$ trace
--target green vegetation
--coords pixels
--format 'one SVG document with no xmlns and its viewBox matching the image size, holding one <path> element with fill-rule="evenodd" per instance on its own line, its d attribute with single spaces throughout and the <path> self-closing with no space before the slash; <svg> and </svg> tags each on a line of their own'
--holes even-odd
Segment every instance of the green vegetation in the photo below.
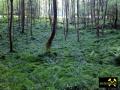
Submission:
<svg viewBox="0 0 120 90">
<path fill-rule="evenodd" d="M 99 89 L 99 77 L 118 77 L 119 88 L 120 90 L 120 30 L 120 0 L 0 0 L 0 62 L 0 90 L 106 90 L 103 88 Z"/>
<path fill-rule="evenodd" d="M 5 39 L 7 38 L 6 31 L 6 27 L 1 28 L 0 31 L 1 33 L 2 31 L 3 39 L 0 39 L 0 90 L 63 90 L 68 87 L 72 87 L 77 86 L 82 90 L 98 90 L 98 77 L 112 76 L 116 76 L 120 79 L 120 56 L 119 58 L 120 52 L 120 33 L 119 31 L 111 30 L 105 30 L 105 34 L 104 37 L 96 38 L 95 31 L 93 30 L 81 30 L 80 33 L 80 42 L 76 42 L 76 32 L 72 26 L 70 27 L 68 36 L 67 41 L 64 40 L 63 31 L 63 29 L 59 23 L 58 27 L 57 34 L 53 42 L 52 51 L 51 53 L 45 53 L 45 42 L 49 38 L 50 28 L 47 24 L 47 28 L 43 23 L 36 23 L 33 28 L 34 32 L 33 34 L 35 39 L 31 39 L 29 35 L 29 33 L 21 35 L 17 29 L 17 25 L 14 29 L 15 35 L 14 45 L 16 52 L 14 53 L 8 53 L 8 41 Z M 27 33 L 30 30 L 26 30 Z M 6 24 L 4 25 L 2 26 L 6 26 Z"/>
</svg>

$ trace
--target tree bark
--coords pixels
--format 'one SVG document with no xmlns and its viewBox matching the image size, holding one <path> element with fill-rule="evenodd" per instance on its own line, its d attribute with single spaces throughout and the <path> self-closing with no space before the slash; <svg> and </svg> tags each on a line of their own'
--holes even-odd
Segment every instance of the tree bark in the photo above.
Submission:
<svg viewBox="0 0 120 90">
<path fill-rule="evenodd" d="M 79 38 L 79 23 L 80 25 L 79 20 L 79 12 L 80 14 L 79 10 L 80 6 L 79 8 L 79 0 L 77 0 L 77 41 L 79 42 L 80 41 Z"/>
<path fill-rule="evenodd" d="M 53 26 L 52 31 L 50 38 L 49 38 L 47 43 L 46 44 L 46 48 L 47 52 L 50 52 L 51 45 L 56 33 L 56 29 L 57 21 L 57 0 L 53 0 L 53 5 L 54 15 L 53 22 L 52 26 L 53 24 L 52 28 Z"/>
<path fill-rule="evenodd" d="M 114 28 L 117 29 L 117 25 L 118 17 L 118 7 L 117 0 L 116 1 L 116 13 L 115 17 Z"/>
<path fill-rule="evenodd" d="M 24 29 L 25 21 L 25 1 L 23 0 L 21 2 L 21 10 L 22 8 L 21 12 L 21 16 L 22 22 L 21 21 L 22 29 L 22 33 L 24 33 Z"/>
<path fill-rule="evenodd" d="M 107 12 L 108 0 L 106 0 L 105 5 L 105 10 L 104 14 L 103 19 L 102 32 L 102 36 L 104 33 L 104 27 L 106 23 L 106 16 Z"/>
<path fill-rule="evenodd" d="M 13 52 L 13 43 L 12 32 L 12 28 L 13 16 L 13 0 L 10 0 L 10 7 L 11 5 L 10 9 L 11 7 L 10 11 L 11 9 L 10 15 L 9 28 L 9 38 L 10 48 L 10 52 Z"/>
</svg>

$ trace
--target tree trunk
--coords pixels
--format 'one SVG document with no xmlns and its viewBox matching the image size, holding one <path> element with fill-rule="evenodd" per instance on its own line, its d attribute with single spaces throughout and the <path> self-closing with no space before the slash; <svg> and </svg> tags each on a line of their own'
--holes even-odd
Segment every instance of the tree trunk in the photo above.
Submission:
<svg viewBox="0 0 120 90">
<path fill-rule="evenodd" d="M 79 42 L 80 41 L 79 38 L 79 0 L 77 0 L 77 41 Z"/>
<path fill-rule="evenodd" d="M 100 31 L 99 28 L 100 30 L 99 25 L 99 21 L 100 17 L 99 19 L 100 13 L 100 5 L 99 0 L 97 0 L 97 17 L 96 26 L 96 31 L 97 29 L 96 33 L 98 38 L 100 35 Z"/>
<path fill-rule="evenodd" d="M 25 21 L 25 4 L 24 0 L 22 0 L 21 3 L 21 15 L 22 23 L 21 21 L 22 29 L 22 33 L 24 33 L 24 29 Z"/>
<path fill-rule="evenodd" d="M 91 4 L 90 2 L 91 6 L 91 30 L 93 27 L 93 0 L 90 0 Z"/>
<path fill-rule="evenodd" d="M 13 16 L 13 0 L 10 0 L 10 7 L 11 5 L 10 9 L 11 7 L 10 11 L 11 9 L 10 15 L 9 28 L 9 38 L 10 48 L 10 52 L 13 52 L 13 43 L 12 32 L 12 28 Z"/>
<path fill-rule="evenodd" d="M 104 33 L 104 27 L 106 23 L 106 16 L 107 12 L 108 0 L 106 0 L 105 6 L 105 10 L 104 14 L 103 19 L 102 32 L 102 36 Z"/>
<path fill-rule="evenodd" d="M 68 21 L 69 23 L 68 18 L 69 6 L 69 1 L 66 0 L 65 3 L 65 15 L 66 13 L 65 18 L 66 18 L 65 23 L 65 41 L 67 39 L 68 31 Z"/>
<path fill-rule="evenodd" d="M 83 7 L 84 11 L 83 16 L 84 28 L 86 28 L 86 11 L 85 0 L 83 0 Z"/>
<path fill-rule="evenodd" d="M 117 29 L 117 25 L 118 17 L 118 7 L 117 0 L 116 1 L 116 13 L 115 17 L 114 28 Z"/>
<path fill-rule="evenodd" d="M 52 31 L 50 38 L 49 38 L 47 43 L 46 44 L 46 48 L 47 52 L 49 52 L 51 47 L 52 42 L 55 36 L 56 32 L 57 18 L 57 0 L 53 0 L 53 5 L 54 15 L 53 22 L 52 26 L 53 24 L 52 28 L 53 26 Z"/>
<path fill-rule="evenodd" d="M 33 25 L 32 27 L 33 23 L 33 14 L 32 9 L 33 11 L 32 4 L 32 0 L 30 0 L 30 34 L 32 38 L 33 34 L 33 30 L 32 32 Z"/>
</svg>

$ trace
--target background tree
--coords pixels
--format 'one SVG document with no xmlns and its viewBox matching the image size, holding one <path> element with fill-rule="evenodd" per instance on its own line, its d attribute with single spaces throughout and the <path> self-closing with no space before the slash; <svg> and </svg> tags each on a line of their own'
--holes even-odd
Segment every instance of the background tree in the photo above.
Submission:
<svg viewBox="0 0 120 90">
<path fill-rule="evenodd" d="M 79 18 L 80 18 L 79 16 L 80 12 L 79 11 L 80 7 L 79 9 L 80 4 L 79 6 L 79 0 L 77 0 L 77 40 L 79 43 L 79 26 L 80 22 Z"/>
<path fill-rule="evenodd" d="M 13 35 L 12 28 L 13 16 L 13 0 L 10 0 L 10 11 L 11 11 L 10 15 L 9 28 L 9 38 L 10 48 L 10 52 L 13 52 L 13 38 L 12 33 Z"/>
<path fill-rule="evenodd" d="M 118 17 L 118 4 L 117 0 L 116 0 L 116 4 L 115 7 L 116 5 L 115 9 L 116 7 L 115 12 L 116 10 L 115 17 L 114 28 L 117 29 L 117 25 Z"/>
<path fill-rule="evenodd" d="M 24 33 L 25 20 L 25 1 L 23 0 L 21 0 L 21 23 L 22 29 L 22 33 Z"/>
<path fill-rule="evenodd" d="M 64 10 L 65 14 L 65 22 L 64 20 L 65 26 L 65 40 L 66 40 L 68 33 L 69 21 L 69 16 L 68 18 L 69 14 L 68 16 L 69 12 L 69 0 L 65 0 L 65 4 L 64 2 L 65 8 L 65 12 Z"/>
</svg>

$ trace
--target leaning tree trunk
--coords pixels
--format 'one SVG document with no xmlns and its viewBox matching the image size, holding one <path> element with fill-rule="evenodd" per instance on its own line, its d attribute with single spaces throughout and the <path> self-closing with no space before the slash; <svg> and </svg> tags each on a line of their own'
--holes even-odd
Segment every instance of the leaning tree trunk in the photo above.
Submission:
<svg viewBox="0 0 120 90">
<path fill-rule="evenodd" d="M 13 43 L 12 32 L 12 28 L 13 16 L 13 0 L 10 0 L 10 11 L 11 9 L 10 16 L 10 21 L 8 22 L 9 24 L 9 38 L 10 48 L 10 52 L 13 52 Z M 9 13 L 8 12 L 8 14 L 9 14 Z"/>
<path fill-rule="evenodd" d="M 57 21 L 57 0 L 53 0 L 53 5 L 54 15 L 52 27 L 52 32 L 50 38 L 49 38 L 47 43 L 46 44 L 46 48 L 47 52 L 50 52 L 51 45 L 56 33 L 56 29 Z"/>
</svg>

